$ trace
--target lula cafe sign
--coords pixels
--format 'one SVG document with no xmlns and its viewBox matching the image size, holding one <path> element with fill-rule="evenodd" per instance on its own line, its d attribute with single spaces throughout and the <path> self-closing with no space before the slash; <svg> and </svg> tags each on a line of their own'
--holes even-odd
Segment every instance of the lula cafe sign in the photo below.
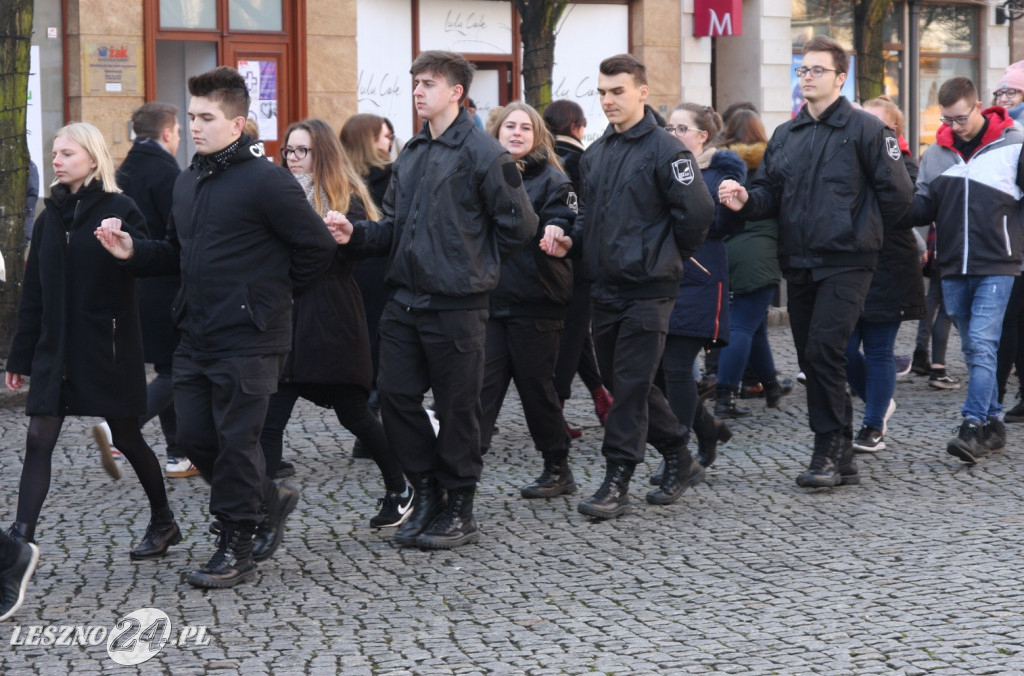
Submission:
<svg viewBox="0 0 1024 676">
<path fill-rule="evenodd" d="M 694 36 L 699 37 L 737 36 L 742 34 L 742 0 L 695 0 L 694 9 Z"/>
</svg>

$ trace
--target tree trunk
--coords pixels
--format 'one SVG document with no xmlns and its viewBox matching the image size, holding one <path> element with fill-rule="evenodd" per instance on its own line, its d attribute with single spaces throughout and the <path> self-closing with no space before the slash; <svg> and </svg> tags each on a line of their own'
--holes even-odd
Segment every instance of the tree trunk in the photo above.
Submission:
<svg viewBox="0 0 1024 676">
<path fill-rule="evenodd" d="M 854 6 L 854 48 L 857 55 L 857 93 L 861 103 L 884 94 L 885 59 L 883 53 L 883 22 L 886 15 L 892 8 L 893 0 L 858 0 Z"/>
<path fill-rule="evenodd" d="M 14 331 L 23 275 L 24 232 L 29 155 L 26 139 L 26 118 L 33 9 L 33 0 L 3 0 L 0 4 L 0 250 L 6 271 L 6 282 L 0 283 L 0 356 L 6 357 Z"/>
<path fill-rule="evenodd" d="M 547 104 L 552 100 L 555 30 L 567 4 L 566 0 L 516 0 L 516 5 L 522 19 L 521 26 L 521 38 L 523 46 L 523 74 L 525 85 L 524 97 L 525 101 L 542 113 Z"/>
</svg>

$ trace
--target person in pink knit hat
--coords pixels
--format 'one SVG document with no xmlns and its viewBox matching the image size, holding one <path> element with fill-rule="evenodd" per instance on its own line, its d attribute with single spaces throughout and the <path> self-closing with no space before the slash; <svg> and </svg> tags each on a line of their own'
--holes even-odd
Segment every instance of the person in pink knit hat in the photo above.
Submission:
<svg viewBox="0 0 1024 676">
<path fill-rule="evenodd" d="M 997 87 L 993 93 L 993 104 L 1006 108 L 1011 118 L 1024 125 L 1024 120 L 1020 119 L 1024 109 L 1024 60 L 1009 65 L 1000 79 Z"/>
</svg>

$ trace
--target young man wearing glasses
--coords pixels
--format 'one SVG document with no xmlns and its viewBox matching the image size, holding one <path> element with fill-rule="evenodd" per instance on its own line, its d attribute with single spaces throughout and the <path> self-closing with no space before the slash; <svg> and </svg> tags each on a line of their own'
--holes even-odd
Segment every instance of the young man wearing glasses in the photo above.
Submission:
<svg viewBox="0 0 1024 676">
<path fill-rule="evenodd" d="M 779 219 L 779 260 L 788 284 L 788 310 L 800 368 L 805 373 L 810 426 L 815 434 L 813 454 L 808 469 L 795 479 L 800 486 L 819 488 L 860 482 L 852 449 L 852 403 L 846 388 L 845 349 L 861 313 L 883 241 L 883 228 L 896 224 L 910 206 L 914 186 L 904 166 L 895 133 L 872 115 L 855 109 L 841 94 L 850 61 L 844 49 L 832 39 L 818 34 L 804 45 L 802 66 L 796 70 L 807 103 L 795 118 L 776 129 L 749 192 L 736 181 L 724 180 L 718 189 L 721 202 L 748 220 Z"/>
<path fill-rule="evenodd" d="M 959 433 L 947 443 L 947 452 L 971 465 L 980 457 L 1005 445 L 1005 429 L 996 372 L 1001 329 L 1014 278 L 1020 275 L 1024 254 L 1024 225 L 1019 207 L 1024 190 L 1024 169 L 1020 161 L 1024 136 L 1001 105 L 983 110 L 975 86 L 968 78 L 958 77 L 945 81 L 938 94 L 942 125 L 938 130 L 935 143 L 922 155 L 911 217 L 916 224 L 936 223 L 936 264 L 940 269 L 945 308 L 960 334 L 963 353 L 970 374 Z"/>
</svg>

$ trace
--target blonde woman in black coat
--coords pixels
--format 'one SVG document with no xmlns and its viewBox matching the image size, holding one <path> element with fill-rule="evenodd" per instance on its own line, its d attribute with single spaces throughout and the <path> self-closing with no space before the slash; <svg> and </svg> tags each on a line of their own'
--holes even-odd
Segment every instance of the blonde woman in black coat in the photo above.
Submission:
<svg viewBox="0 0 1024 676">
<path fill-rule="evenodd" d="M 168 547 L 182 541 L 180 532 L 169 507 L 159 462 L 140 432 L 139 417 L 145 413 L 146 388 L 135 276 L 105 251 L 93 233 L 103 219 L 116 216 L 133 236 L 146 237 L 145 220 L 136 206 L 116 185 L 113 164 L 102 135 L 93 125 L 77 122 L 60 129 L 53 140 L 52 162 L 56 175 L 46 207 L 35 223 L 15 334 L 6 366 L 6 386 L 13 391 L 22 388 L 28 375 L 32 380 L 25 410 L 30 417 L 25 460 L 20 483 L 16 521 L 7 534 L 23 542 L 34 542 L 36 525 L 50 485 L 52 454 L 66 415 L 103 417 L 109 425 L 115 443 L 137 474 L 149 501 L 152 515 L 142 543 L 129 554 L 135 560 L 164 556 Z"/>
</svg>

